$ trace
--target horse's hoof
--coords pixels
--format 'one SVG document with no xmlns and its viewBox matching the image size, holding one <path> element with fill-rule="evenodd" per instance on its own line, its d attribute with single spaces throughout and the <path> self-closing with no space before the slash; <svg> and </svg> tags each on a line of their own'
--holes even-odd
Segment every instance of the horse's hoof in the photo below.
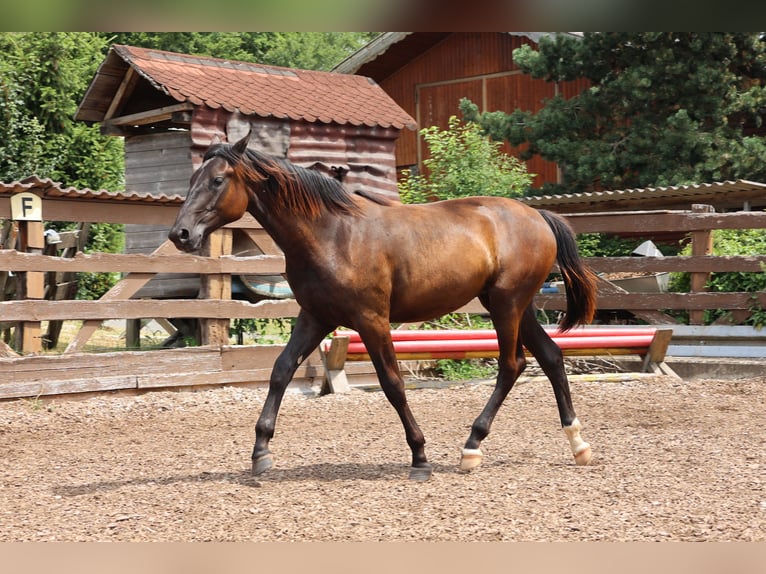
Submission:
<svg viewBox="0 0 766 574">
<path fill-rule="evenodd" d="M 430 464 L 426 466 L 410 467 L 409 480 L 421 482 L 428 481 L 431 477 L 433 472 L 433 468 Z"/>
<path fill-rule="evenodd" d="M 252 475 L 259 475 L 263 473 L 272 468 L 274 463 L 272 454 L 268 453 L 257 458 L 252 458 Z"/>
<path fill-rule="evenodd" d="M 482 453 L 480 449 L 471 449 L 463 448 L 459 469 L 464 472 L 468 472 L 480 466 L 482 461 Z"/>
<path fill-rule="evenodd" d="M 578 451 L 579 452 L 574 453 L 574 458 L 577 465 L 581 466 L 588 465 L 590 462 L 592 457 L 591 446 L 587 443 L 583 443 Z"/>
</svg>

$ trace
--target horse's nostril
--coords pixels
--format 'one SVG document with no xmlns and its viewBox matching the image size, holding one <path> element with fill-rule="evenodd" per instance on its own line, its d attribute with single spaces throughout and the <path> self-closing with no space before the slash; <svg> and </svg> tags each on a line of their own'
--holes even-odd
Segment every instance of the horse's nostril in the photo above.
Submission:
<svg viewBox="0 0 766 574">
<path fill-rule="evenodd" d="M 180 240 L 185 241 L 183 242 L 188 241 L 189 237 L 189 230 L 185 228 L 182 228 L 178 234 Z"/>
</svg>

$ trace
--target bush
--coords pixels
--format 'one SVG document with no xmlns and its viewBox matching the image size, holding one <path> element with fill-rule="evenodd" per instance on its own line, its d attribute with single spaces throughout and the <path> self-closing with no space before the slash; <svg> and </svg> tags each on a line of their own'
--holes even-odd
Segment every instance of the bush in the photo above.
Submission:
<svg viewBox="0 0 766 574">
<path fill-rule="evenodd" d="M 476 123 L 463 124 L 456 116 L 451 116 L 447 131 L 434 126 L 419 131 L 429 147 L 430 157 L 422 162 L 429 175 L 414 174 L 409 170 L 403 170 L 404 177 L 399 184 L 400 197 L 404 203 L 425 203 L 430 201 L 470 196 L 494 196 L 519 197 L 530 186 L 533 176 L 526 171 L 526 166 L 516 158 L 506 155 L 500 150 L 501 144 L 490 140 Z"/>
<path fill-rule="evenodd" d="M 766 253 L 766 235 L 760 230 L 713 230 L 713 255 L 761 255 Z M 754 292 L 766 290 L 766 273 L 763 271 L 754 273 L 736 272 L 712 273 L 707 284 L 708 290 L 712 292 Z M 690 290 L 691 277 L 690 273 L 672 273 L 670 281 L 670 290 L 677 292 L 686 292 Z M 745 322 L 746 325 L 751 325 L 761 328 L 766 322 L 766 312 L 755 302 L 751 308 L 752 314 Z M 704 322 L 708 325 L 725 314 L 725 310 L 718 309 L 706 311 Z M 680 255 L 691 255 L 691 244 L 689 243 L 681 251 Z"/>
</svg>

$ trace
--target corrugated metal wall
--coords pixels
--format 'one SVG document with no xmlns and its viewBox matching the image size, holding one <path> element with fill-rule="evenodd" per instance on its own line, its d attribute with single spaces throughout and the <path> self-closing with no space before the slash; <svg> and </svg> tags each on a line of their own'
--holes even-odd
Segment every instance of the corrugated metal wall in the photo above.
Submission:
<svg viewBox="0 0 766 574">
<path fill-rule="evenodd" d="M 361 186 L 393 199 L 399 198 L 396 182 L 395 145 L 401 131 L 391 128 L 329 124 L 255 117 L 229 113 L 221 109 L 196 108 L 194 112 L 191 131 L 192 153 L 195 168 L 201 164 L 201 160 L 209 144 L 216 135 L 226 141 L 234 142 L 246 135 L 248 128 L 252 130 L 250 146 L 265 152 L 286 158 L 297 165 L 318 170 L 330 175 L 330 167 L 342 167 L 349 170 L 343 181 L 351 190 L 355 186 Z"/>
</svg>

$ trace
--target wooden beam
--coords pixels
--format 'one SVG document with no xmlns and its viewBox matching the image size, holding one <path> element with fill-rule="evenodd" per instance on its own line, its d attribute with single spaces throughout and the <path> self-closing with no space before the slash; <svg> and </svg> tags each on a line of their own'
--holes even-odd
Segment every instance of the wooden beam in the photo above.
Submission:
<svg viewBox="0 0 766 574">
<path fill-rule="evenodd" d="M 172 118 L 173 114 L 177 112 L 193 110 L 194 106 L 189 103 L 181 103 L 156 109 L 122 116 L 114 117 L 104 121 L 102 125 L 109 126 L 119 126 L 144 125 L 167 120 Z"/>
<path fill-rule="evenodd" d="M 124 77 L 104 116 L 104 120 L 108 121 L 108 120 L 112 119 L 116 112 L 120 110 L 126 95 L 129 95 L 139 78 L 133 67 L 129 67 Z"/>
<path fill-rule="evenodd" d="M 147 225 L 172 225 L 176 218 L 181 203 L 169 202 L 165 203 L 154 200 L 150 202 L 144 202 L 137 200 L 84 198 L 62 197 L 58 198 L 43 196 L 45 216 L 47 221 L 74 221 L 88 223 L 131 223 Z M 0 218 L 10 217 L 10 207 L 6 197 L 0 196 Z"/>
<path fill-rule="evenodd" d="M 0 250 L 0 270 L 54 272 L 112 272 L 135 273 L 188 273 L 211 274 L 282 274 L 285 270 L 284 256 L 278 255 L 264 255 L 249 257 L 237 257 L 226 255 L 214 258 L 179 253 L 172 243 L 165 241 L 169 248 L 149 254 L 118 254 L 96 253 L 89 254 L 77 253 L 74 257 L 68 258 L 24 253 L 13 250 Z"/>
<path fill-rule="evenodd" d="M 331 341 L 329 350 L 326 353 L 321 351 L 321 355 L 325 370 L 325 379 L 322 386 L 321 394 L 334 393 L 346 393 L 350 392 L 350 388 L 344 368 L 350 338 L 347 336 L 334 336 Z"/>
<path fill-rule="evenodd" d="M 566 219 L 577 233 L 597 233 L 637 232 L 650 233 L 673 231 L 680 232 L 714 229 L 766 229 L 766 212 L 698 213 L 690 213 L 686 211 L 669 211 L 665 212 L 649 211 L 632 211 L 630 212 L 613 212 L 589 214 L 565 214 Z"/>
<path fill-rule="evenodd" d="M 705 229 L 692 231 L 691 236 L 692 256 L 708 256 L 713 254 L 713 235 L 711 229 Z M 700 292 L 707 291 L 707 284 L 710 278 L 710 273 L 706 272 L 692 272 L 690 280 L 690 288 L 691 292 Z M 704 310 L 690 310 L 689 315 L 689 324 L 702 325 L 704 316 Z M 692 206 L 693 213 L 714 213 L 714 208 L 710 205 L 696 204 Z"/>
<path fill-rule="evenodd" d="M 99 301 L 107 301 L 125 299 L 129 299 L 154 277 L 155 273 L 134 273 L 127 276 L 122 279 L 101 297 Z M 67 353 L 73 353 L 82 350 L 87 342 L 102 324 L 102 320 L 98 319 L 86 320 L 79 331 L 70 342 L 64 352 Z M 154 251 L 152 255 L 160 255 L 164 253 L 176 251 L 175 247 L 170 241 L 166 241 Z"/>
<path fill-rule="evenodd" d="M 280 318 L 297 316 L 300 308 L 294 300 L 264 300 L 254 304 L 240 300 L 230 300 L 226 301 L 197 299 L 192 301 L 187 299 L 163 300 L 140 299 L 140 300 L 92 301 L 12 301 L 0 302 L 0 316 L 5 321 L 31 321 L 93 319 L 104 320 L 112 319 L 165 318 L 201 318 L 222 319 L 245 318 Z"/>
</svg>

